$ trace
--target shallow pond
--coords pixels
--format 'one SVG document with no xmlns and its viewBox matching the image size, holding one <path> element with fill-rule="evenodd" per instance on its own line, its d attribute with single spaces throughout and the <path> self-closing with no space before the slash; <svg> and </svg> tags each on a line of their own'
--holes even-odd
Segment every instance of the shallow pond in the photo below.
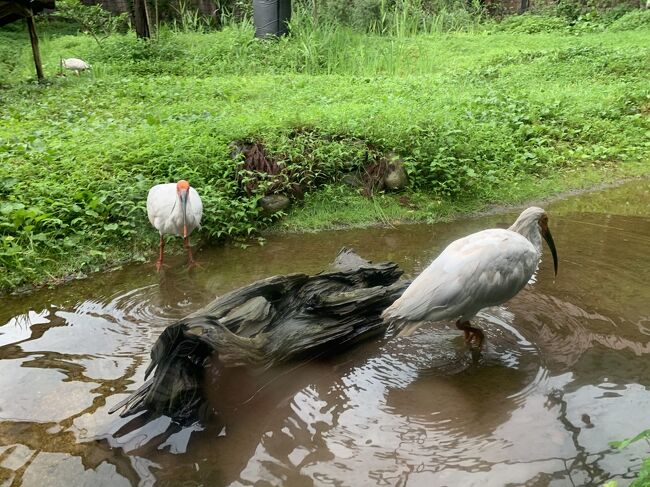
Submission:
<svg viewBox="0 0 650 487">
<path fill-rule="evenodd" d="M 622 451 L 610 449 L 608 442 L 633 435 L 650 426 L 650 181 L 637 181 L 612 189 L 565 199 L 546 206 L 561 262 L 555 283 L 547 249 L 536 281 L 505 306 L 484 311 L 478 320 L 488 336 L 488 349 L 477 361 L 465 348 L 461 333 L 445 324 L 422 327 L 413 337 L 370 341 L 333 358 L 290 364 L 260 377 L 236 373 L 209 403 L 220 412 L 202 423 L 181 428 L 162 418 L 147 424 L 107 414 L 108 409 L 141 384 L 152 344 L 167 325 L 208 303 L 213 297 L 262 277 L 293 272 L 316 272 L 325 267 L 345 244 L 372 261 L 394 260 L 411 276 L 420 271 L 452 239 L 489 226 L 508 226 L 518 211 L 449 223 L 270 237 L 263 247 L 206 249 L 197 254 L 203 267 L 189 273 L 183 270 L 184 256 L 169 258 L 170 268 L 158 276 L 151 264 L 137 265 L 29 295 L 3 297 L 0 313 L 0 486 L 147 485 L 287 485 L 390 485 L 409 486 L 598 485 L 612 477 L 627 486 L 650 446 L 637 443 Z"/>
</svg>

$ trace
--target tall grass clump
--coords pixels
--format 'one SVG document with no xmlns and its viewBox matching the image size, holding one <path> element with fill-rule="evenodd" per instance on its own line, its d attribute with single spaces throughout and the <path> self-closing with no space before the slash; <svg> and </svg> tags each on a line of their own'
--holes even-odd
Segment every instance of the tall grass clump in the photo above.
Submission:
<svg viewBox="0 0 650 487">
<path fill-rule="evenodd" d="M 361 0 L 353 2 L 346 0 L 330 0 L 314 5 L 315 0 L 311 2 L 297 4 L 297 8 L 304 10 L 314 19 L 316 24 L 333 23 L 346 26 L 361 32 L 398 37 L 405 37 L 423 33 L 455 32 L 472 30 L 478 26 L 482 18 L 483 10 L 478 1 L 466 2 L 451 0 Z"/>
<path fill-rule="evenodd" d="M 537 4 L 523 15 L 508 15 L 503 17 L 495 24 L 487 28 L 491 30 L 523 33 L 566 32 L 577 34 L 595 32 L 632 30 L 647 27 L 650 10 L 638 8 L 638 3 L 629 1 L 617 2 L 602 1 L 558 0 L 557 2 Z"/>
<path fill-rule="evenodd" d="M 650 9 L 646 9 L 644 10 L 636 10 L 629 12 L 613 21 L 610 27 L 611 31 L 621 31 L 645 29 L 650 29 Z"/>
<path fill-rule="evenodd" d="M 569 21 L 562 17 L 530 14 L 510 16 L 505 18 L 494 27 L 496 31 L 516 33 L 527 34 L 532 34 L 569 31 L 570 27 Z"/>
<path fill-rule="evenodd" d="M 469 5 L 450 7 L 443 5 L 428 5 L 421 0 L 399 0 L 395 1 L 381 0 L 379 4 L 379 10 L 377 18 L 372 18 L 367 28 L 369 32 L 381 35 L 388 35 L 394 37 L 410 37 L 421 33 L 432 34 L 437 33 L 471 31 L 478 27 L 481 21 L 483 12 L 479 2 L 474 2 Z"/>
<path fill-rule="evenodd" d="M 203 15 L 196 9 L 191 7 L 186 0 L 179 0 L 176 5 L 172 6 L 172 7 L 176 14 L 172 20 L 171 29 L 177 32 L 182 32 L 186 33 L 190 32 L 195 33 L 206 33 L 214 27 L 214 22 L 210 17 Z"/>
</svg>

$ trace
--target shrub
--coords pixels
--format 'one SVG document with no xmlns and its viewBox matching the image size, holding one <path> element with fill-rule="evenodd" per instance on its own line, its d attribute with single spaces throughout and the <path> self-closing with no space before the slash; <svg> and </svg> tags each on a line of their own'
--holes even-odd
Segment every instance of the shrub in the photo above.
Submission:
<svg viewBox="0 0 650 487">
<path fill-rule="evenodd" d="M 444 32 L 466 30 L 474 28 L 481 19 L 482 9 L 479 2 L 468 2 L 452 0 L 361 0 L 357 1 L 343 0 L 329 0 L 321 5 L 319 12 L 319 17 L 326 21 L 338 23 L 352 27 L 360 31 L 383 35 L 387 34 L 395 36 L 410 36 L 420 32 Z"/>
<path fill-rule="evenodd" d="M 98 44 L 112 34 L 116 32 L 126 30 L 128 19 L 128 14 L 124 13 L 117 15 L 113 14 L 99 5 L 84 5 L 78 0 L 58 0 L 56 4 L 56 9 L 52 15 L 64 19 L 76 22 L 81 26 L 81 28 L 92 36 Z"/>
<path fill-rule="evenodd" d="M 645 28 L 650 28 L 650 9 L 643 10 L 637 10 L 627 13 L 616 20 L 611 24 L 610 29 L 614 31 L 620 31 L 633 30 Z"/>
<path fill-rule="evenodd" d="M 510 16 L 503 19 L 496 27 L 497 31 L 517 33 L 531 34 L 547 32 L 551 32 L 566 31 L 569 27 L 569 23 L 564 19 L 560 17 L 546 16 L 531 14 Z"/>
</svg>

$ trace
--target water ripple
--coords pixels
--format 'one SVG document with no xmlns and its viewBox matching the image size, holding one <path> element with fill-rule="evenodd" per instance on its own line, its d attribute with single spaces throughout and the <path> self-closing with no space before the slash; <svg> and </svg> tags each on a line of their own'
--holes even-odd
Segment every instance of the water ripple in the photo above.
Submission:
<svg viewBox="0 0 650 487">
<path fill-rule="evenodd" d="M 108 415 L 106 411 L 142 383 L 152 344 L 167 325 L 208 303 L 216 294 L 273 274 L 321 269 L 340 247 L 353 242 L 359 253 L 375 260 L 394 259 L 410 274 L 423 268 L 448 241 L 510 217 L 496 216 L 430 226 L 333 232 L 318 235 L 270 236 L 264 248 L 244 250 L 233 247 L 203 250 L 201 259 L 214 263 L 215 272 L 170 269 L 159 275 L 139 265 L 13 300 L 0 331 L 0 390 L 9 392 L 0 396 L 0 436 L 12 446 L 0 447 L 0 483 L 24 484 L 98 482 L 132 485 L 321 485 L 516 485 L 555 482 L 559 485 L 600 485 L 613 476 L 630 477 L 630 466 L 646 453 L 641 444 L 613 454 L 607 442 L 635 435 L 643 426 L 650 403 L 650 288 L 645 270 L 650 267 L 646 182 L 639 191 L 617 197 L 619 211 L 625 213 L 634 205 L 636 218 L 616 216 L 608 196 L 600 214 L 588 198 L 561 212 L 549 210 L 560 261 L 560 273 L 555 281 L 547 252 L 535 282 L 504 306 L 485 310 L 475 321 L 486 332 L 487 346 L 481 354 L 470 353 L 454 324 L 425 325 L 412 337 L 370 341 L 338 356 L 295 363 L 265 371 L 230 369 L 204 377 L 211 413 L 203 422 L 184 428 L 163 417 L 151 422 L 140 416 L 127 421 Z"/>
</svg>

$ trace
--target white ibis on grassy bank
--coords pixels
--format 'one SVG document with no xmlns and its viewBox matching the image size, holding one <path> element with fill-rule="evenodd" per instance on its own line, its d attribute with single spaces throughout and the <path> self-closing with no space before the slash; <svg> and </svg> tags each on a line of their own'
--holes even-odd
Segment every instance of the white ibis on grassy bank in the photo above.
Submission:
<svg viewBox="0 0 650 487">
<path fill-rule="evenodd" d="M 400 298 L 381 314 L 384 319 L 393 323 L 402 336 L 410 336 L 422 323 L 456 319 L 456 327 L 464 331 L 466 344 L 470 345 L 475 338 L 480 349 L 484 339 L 483 331 L 470 325 L 470 319 L 484 308 L 501 304 L 515 296 L 529 281 L 537 269 L 542 253 L 542 237 L 546 240 L 552 253 L 555 274 L 557 274 L 557 253 L 551 233 L 548 227 L 548 218 L 543 208 L 531 207 L 522 212 L 513 225 L 507 229 L 490 229 L 478 232 L 454 241 L 413 281 Z"/>
<path fill-rule="evenodd" d="M 147 210 L 149 221 L 160 232 L 159 258 L 156 264 L 158 272 L 163 264 L 164 242 L 164 235 L 175 235 L 183 237 L 185 246 L 188 252 L 188 264 L 191 268 L 194 264 L 189 237 L 193 230 L 200 226 L 203 208 L 201 199 L 196 190 L 190 186 L 186 180 L 181 180 L 176 183 L 159 184 L 150 189 L 147 200 Z"/>
<path fill-rule="evenodd" d="M 62 58 L 60 62 L 61 66 L 61 69 L 66 69 L 74 71 L 77 76 L 81 72 L 91 69 L 91 65 L 84 61 L 80 59 L 76 58 L 70 58 L 64 59 Z"/>
</svg>

